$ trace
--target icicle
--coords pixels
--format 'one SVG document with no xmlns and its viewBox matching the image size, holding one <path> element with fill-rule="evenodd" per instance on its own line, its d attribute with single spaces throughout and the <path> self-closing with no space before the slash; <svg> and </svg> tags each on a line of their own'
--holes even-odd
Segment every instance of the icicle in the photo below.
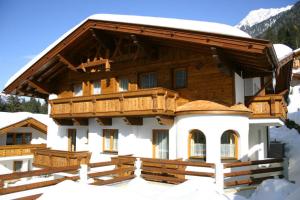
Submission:
<svg viewBox="0 0 300 200">
<path fill-rule="evenodd" d="M 273 71 L 272 78 L 272 84 L 274 93 L 275 93 L 276 81 L 276 73 L 277 72 Z"/>
</svg>

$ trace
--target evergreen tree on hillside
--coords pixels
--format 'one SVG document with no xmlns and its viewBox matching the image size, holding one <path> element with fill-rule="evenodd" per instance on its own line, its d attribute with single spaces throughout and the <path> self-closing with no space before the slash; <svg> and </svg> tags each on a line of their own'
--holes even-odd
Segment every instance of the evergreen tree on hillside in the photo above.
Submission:
<svg viewBox="0 0 300 200">
<path fill-rule="evenodd" d="M 6 107 L 6 111 L 9 112 L 18 112 L 22 111 L 22 108 L 20 100 L 18 96 L 12 95 L 7 98 Z"/>
</svg>

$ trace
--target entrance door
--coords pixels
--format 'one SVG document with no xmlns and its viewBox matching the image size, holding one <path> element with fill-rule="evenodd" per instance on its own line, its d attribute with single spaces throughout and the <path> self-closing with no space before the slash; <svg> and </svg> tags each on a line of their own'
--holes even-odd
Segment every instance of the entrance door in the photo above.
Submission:
<svg viewBox="0 0 300 200">
<path fill-rule="evenodd" d="M 169 135 L 168 130 L 153 130 L 153 158 L 164 159 L 168 159 L 169 157 Z"/>
<path fill-rule="evenodd" d="M 76 150 L 76 129 L 68 129 L 68 151 L 70 151 L 75 152 Z"/>
</svg>

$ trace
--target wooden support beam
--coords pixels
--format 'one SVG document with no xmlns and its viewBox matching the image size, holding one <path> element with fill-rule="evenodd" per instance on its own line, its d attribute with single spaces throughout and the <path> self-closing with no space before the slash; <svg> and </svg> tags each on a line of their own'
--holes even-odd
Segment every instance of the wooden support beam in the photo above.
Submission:
<svg viewBox="0 0 300 200">
<path fill-rule="evenodd" d="M 162 125 L 170 125 L 168 126 L 173 125 L 174 121 L 174 117 L 166 116 L 156 116 L 156 118 L 159 124 Z"/>
<path fill-rule="evenodd" d="M 34 88 L 39 92 L 44 94 L 48 94 L 46 95 L 50 94 L 49 89 L 45 86 L 38 82 L 33 80 L 28 80 L 27 82 L 29 83 L 27 84 Z"/>
<path fill-rule="evenodd" d="M 65 58 L 60 54 L 57 54 L 57 56 L 61 62 L 62 62 L 68 66 L 68 68 L 72 70 L 73 71 L 77 71 L 76 67 Z"/>
<path fill-rule="evenodd" d="M 88 119 L 86 118 L 72 118 L 73 125 L 80 126 L 87 126 L 88 124 Z"/>
<path fill-rule="evenodd" d="M 111 126 L 112 124 L 112 118 L 103 118 L 97 117 L 99 118 L 96 118 L 97 123 L 102 126 Z"/>
<path fill-rule="evenodd" d="M 143 125 L 143 118 L 141 117 L 124 117 L 123 119 L 126 124 L 129 125 Z"/>
</svg>

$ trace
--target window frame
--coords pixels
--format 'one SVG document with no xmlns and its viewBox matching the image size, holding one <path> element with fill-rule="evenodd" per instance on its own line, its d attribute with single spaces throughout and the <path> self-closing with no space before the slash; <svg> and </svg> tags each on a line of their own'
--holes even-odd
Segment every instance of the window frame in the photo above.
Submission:
<svg viewBox="0 0 300 200">
<path fill-rule="evenodd" d="M 125 77 L 122 77 L 118 78 L 118 91 L 121 92 L 125 92 L 129 91 L 129 79 Z M 120 90 L 122 89 L 121 86 L 121 81 L 123 80 L 127 80 L 127 90 Z"/>
<path fill-rule="evenodd" d="M 72 84 L 73 94 L 74 97 L 79 97 L 83 96 L 84 92 L 83 90 L 84 88 L 83 82 L 79 82 L 81 83 L 76 83 Z M 81 85 L 81 94 L 80 95 L 76 95 L 75 88 L 77 86 L 78 86 Z"/>
<path fill-rule="evenodd" d="M 205 141 L 204 145 L 205 144 L 206 145 L 206 138 L 205 134 L 201 131 L 197 129 L 193 129 L 195 130 L 191 130 L 189 133 L 188 138 L 188 158 L 191 159 L 195 159 L 206 160 L 206 146 L 205 147 L 205 152 L 204 156 L 192 156 L 192 152 L 191 147 L 192 147 L 191 142 L 192 144 L 192 138 L 193 134 L 197 134 L 196 133 L 195 131 L 199 131 L 200 134 L 203 134 Z"/>
<path fill-rule="evenodd" d="M 239 137 L 236 131 L 231 130 L 227 130 L 223 132 L 220 139 L 220 147 L 222 148 L 222 140 L 223 135 L 227 132 L 231 132 L 233 136 L 234 140 L 234 146 L 235 144 L 234 152 L 234 156 L 232 157 L 226 157 L 222 156 L 222 150 L 221 148 L 220 150 L 221 152 L 220 151 L 221 160 L 238 160 L 239 154 Z"/>
<path fill-rule="evenodd" d="M 173 71 L 173 88 L 176 89 L 181 89 L 189 87 L 187 86 L 188 84 L 188 75 L 187 68 L 185 67 L 177 67 L 179 68 L 174 68 Z M 178 72 L 179 71 L 185 71 L 185 79 L 184 86 L 177 86 L 176 81 L 176 72 Z"/>
<path fill-rule="evenodd" d="M 156 149 L 157 143 L 156 145 L 156 140 L 158 133 L 163 131 L 165 135 L 166 134 L 167 134 L 168 142 L 168 155 L 166 159 L 169 159 L 170 157 L 170 143 L 169 138 L 170 140 L 169 135 L 169 129 L 153 129 L 152 132 L 152 158 L 157 159 L 165 159 L 163 158 L 157 158 L 156 155 Z"/>
<path fill-rule="evenodd" d="M 22 170 L 23 165 L 23 161 L 18 160 L 14 160 L 16 161 L 13 161 L 13 171 L 16 172 L 21 172 Z M 21 164 L 21 166 L 19 170 L 16 169 L 17 165 L 17 163 Z"/>
<path fill-rule="evenodd" d="M 91 86 L 91 91 L 92 95 L 97 95 L 101 95 L 102 93 L 102 89 L 101 80 L 93 80 Z M 99 83 L 100 93 L 98 93 L 96 94 L 95 91 L 95 87 L 94 86 L 96 82 Z"/>
<path fill-rule="evenodd" d="M 158 73 L 155 71 L 151 71 L 147 72 L 139 73 L 138 78 L 138 85 L 139 89 L 147 89 L 154 88 L 158 87 Z M 154 74 L 155 76 L 155 81 L 156 83 L 154 87 L 142 87 L 142 77 L 146 75 L 149 76 L 150 74 Z M 148 80 L 149 82 L 149 79 Z"/>
<path fill-rule="evenodd" d="M 114 154 L 118 154 L 118 150 L 119 134 L 118 129 L 103 129 L 102 134 L 102 149 L 103 153 Z M 108 133 L 110 137 L 109 142 L 110 142 L 109 147 L 109 149 L 106 149 L 106 143 L 105 139 L 106 141 L 105 135 L 106 133 L 104 132 L 108 132 Z M 114 150 L 114 135 L 118 136 L 116 138 L 117 145 L 116 150 Z"/>
<path fill-rule="evenodd" d="M 6 134 L 6 145 L 27 145 L 31 144 L 32 140 L 32 132 L 10 132 Z M 16 135 L 18 134 L 22 134 L 22 142 L 21 144 L 17 144 L 16 141 Z M 8 135 L 12 135 L 12 144 L 7 144 L 7 137 Z M 29 143 L 24 142 L 26 141 L 25 138 L 26 134 L 30 134 L 30 139 Z"/>
</svg>

